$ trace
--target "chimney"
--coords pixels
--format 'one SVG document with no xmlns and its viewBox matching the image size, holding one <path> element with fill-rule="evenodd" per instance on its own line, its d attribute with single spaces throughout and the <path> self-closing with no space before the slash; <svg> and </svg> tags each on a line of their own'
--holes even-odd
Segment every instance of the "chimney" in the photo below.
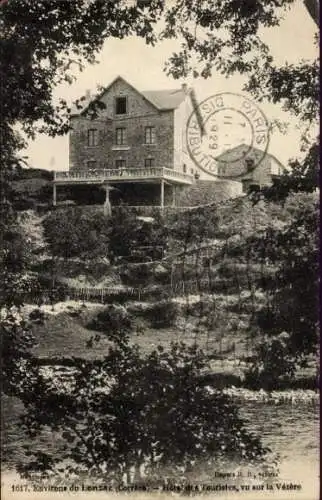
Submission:
<svg viewBox="0 0 322 500">
<path fill-rule="evenodd" d="M 187 93 L 188 89 L 188 85 L 185 83 L 183 83 L 182 86 L 182 91 L 185 93 Z"/>
</svg>

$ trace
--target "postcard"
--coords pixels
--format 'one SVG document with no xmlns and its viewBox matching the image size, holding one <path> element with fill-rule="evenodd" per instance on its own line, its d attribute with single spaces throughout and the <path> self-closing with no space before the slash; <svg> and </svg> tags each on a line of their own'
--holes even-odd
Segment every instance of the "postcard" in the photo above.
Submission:
<svg viewBox="0 0 322 500">
<path fill-rule="evenodd" d="M 1 482 L 3 499 L 139 499 L 182 497 L 256 500 L 261 498 L 317 500 L 319 496 L 319 362 L 318 308 L 319 196 L 318 173 L 319 73 L 318 50 L 319 0 L 256 1 L 214 0 L 1 0 L 0 5 L 2 41 L 1 67 L 1 271 L 0 285 L 2 392 Z"/>
</svg>

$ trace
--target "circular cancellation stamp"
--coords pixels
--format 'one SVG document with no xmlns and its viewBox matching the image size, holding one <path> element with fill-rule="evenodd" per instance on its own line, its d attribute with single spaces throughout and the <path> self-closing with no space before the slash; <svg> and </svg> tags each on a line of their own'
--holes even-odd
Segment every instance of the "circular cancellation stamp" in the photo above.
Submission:
<svg viewBox="0 0 322 500">
<path fill-rule="evenodd" d="M 265 156 L 269 143 L 269 127 L 267 119 L 261 109 L 250 99 L 241 95 L 227 92 L 210 96 L 199 104 L 195 103 L 193 111 L 188 119 L 186 133 L 188 153 L 196 165 L 205 172 L 216 177 L 220 174 L 224 177 L 234 178 L 243 174 L 243 167 L 246 172 L 250 165 L 252 169 L 259 165 Z M 233 164 L 238 162 L 238 168 L 232 168 Z"/>
</svg>

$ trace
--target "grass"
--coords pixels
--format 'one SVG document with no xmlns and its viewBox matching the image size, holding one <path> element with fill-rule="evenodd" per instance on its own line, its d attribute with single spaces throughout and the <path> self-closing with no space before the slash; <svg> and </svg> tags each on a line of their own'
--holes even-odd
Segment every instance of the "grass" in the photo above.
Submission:
<svg viewBox="0 0 322 500">
<path fill-rule="evenodd" d="M 79 358 L 94 359 L 101 357 L 108 349 L 111 344 L 106 338 L 103 337 L 99 347 L 95 345 L 91 348 L 86 348 L 87 342 L 97 333 L 87 328 L 86 324 L 102 309 L 102 305 L 91 304 L 84 308 L 80 302 L 77 307 L 71 305 L 68 310 L 68 303 L 64 303 L 65 307 L 61 307 L 59 303 L 54 308 L 56 312 L 45 313 L 44 324 L 34 324 L 32 329 L 37 345 L 33 348 L 34 353 L 37 357 L 51 359 L 79 357 Z M 46 310 L 50 310 L 49 306 Z"/>
<path fill-rule="evenodd" d="M 209 355 L 210 365 L 208 375 L 218 375 L 229 384 L 229 380 L 224 377 L 234 376 L 241 380 L 248 363 L 253 354 L 254 340 L 250 339 L 247 330 L 249 315 L 244 314 L 243 325 L 240 321 L 242 313 L 229 311 L 230 304 L 227 300 L 227 311 L 220 309 L 217 319 L 217 323 L 210 332 L 201 324 L 198 316 L 192 316 L 184 313 L 186 305 L 181 298 L 181 313 L 173 326 L 165 328 L 152 328 L 148 320 L 134 314 L 138 307 L 144 307 L 148 305 L 137 302 L 127 303 L 128 308 L 133 317 L 133 328 L 130 338 L 130 342 L 139 346 L 142 352 L 148 354 L 160 344 L 166 351 L 172 342 L 184 342 L 189 345 L 197 344 Z M 43 324 L 34 324 L 33 331 L 37 344 L 34 348 L 34 353 L 43 364 L 63 364 L 71 362 L 73 357 L 90 360 L 100 359 L 107 355 L 112 344 L 104 334 L 90 329 L 88 325 L 106 305 L 88 303 L 86 307 L 80 302 L 64 302 L 54 306 L 55 311 L 51 311 L 51 306 L 42 306 L 41 310 L 45 311 L 45 318 Z M 316 376 L 316 360 L 312 359 L 307 367 L 298 370 L 294 380 L 296 387 L 312 387 L 312 381 Z M 91 338 L 98 335 L 100 339 L 98 343 L 94 342 L 91 348 L 87 345 Z M 233 327 L 238 319 L 239 327 Z M 33 306 L 28 306 L 26 312 L 31 310 Z M 193 296 L 190 300 L 193 306 Z"/>
<path fill-rule="evenodd" d="M 41 359 L 53 359 L 79 357 L 86 359 L 93 359 L 100 358 L 107 354 L 111 343 L 104 334 L 100 334 L 101 341 L 90 348 L 86 347 L 87 343 L 98 332 L 91 330 L 88 326 L 100 311 L 104 310 L 105 305 L 89 303 L 85 305 L 80 302 L 65 302 L 56 304 L 53 311 L 51 306 L 44 306 L 40 308 L 45 314 L 43 323 L 33 323 L 33 333 L 37 344 L 34 348 L 34 354 Z M 148 320 L 136 316 L 135 312 L 138 307 L 142 307 L 143 303 L 133 302 L 126 305 L 133 316 L 134 327 L 131 336 L 131 341 L 140 346 L 142 352 L 148 353 L 158 345 L 168 348 L 172 341 L 183 341 L 190 345 L 197 342 L 200 347 L 219 356 L 221 352 L 225 358 L 234 358 L 245 355 L 246 350 L 245 343 L 245 334 L 242 330 L 238 335 L 235 331 L 230 331 L 226 322 L 221 319 L 221 325 L 217 326 L 209 335 L 200 323 L 198 317 L 187 315 L 184 310 L 186 304 L 179 305 L 181 312 L 178 317 L 175 325 L 165 328 L 152 328 Z M 29 305 L 24 312 L 29 313 L 34 307 Z M 230 318 L 235 317 L 236 313 L 229 313 Z"/>
</svg>

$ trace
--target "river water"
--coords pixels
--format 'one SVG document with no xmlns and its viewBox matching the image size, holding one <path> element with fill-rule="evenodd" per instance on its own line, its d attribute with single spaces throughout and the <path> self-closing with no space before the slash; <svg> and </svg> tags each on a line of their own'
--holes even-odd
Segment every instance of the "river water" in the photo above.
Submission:
<svg viewBox="0 0 322 500">
<path fill-rule="evenodd" d="M 241 413 L 249 422 L 249 428 L 257 434 L 261 436 L 263 444 L 270 447 L 274 453 L 279 454 L 279 480 L 288 483 L 296 483 L 301 485 L 301 492 L 290 492 L 290 497 L 295 499 L 301 497 L 309 499 L 319 499 L 319 446 L 320 442 L 319 435 L 319 409 L 317 404 L 278 404 L 255 402 L 243 402 Z M 279 500 L 279 493 L 275 498 Z"/>
<path fill-rule="evenodd" d="M 285 499 L 318 500 L 319 496 L 319 409 L 317 403 L 298 402 L 294 404 L 286 403 L 277 404 L 272 402 L 250 401 L 242 401 L 240 405 L 240 413 L 248 422 L 247 426 L 252 432 L 261 436 L 263 444 L 270 447 L 273 454 L 279 456 L 278 469 L 278 478 L 274 478 L 271 482 L 274 487 L 274 491 L 252 491 L 233 493 L 222 492 L 210 493 L 207 498 L 215 497 L 220 499 L 241 498 L 255 499 L 274 495 L 274 500 Z M 14 493 L 10 490 L 11 484 L 20 482 L 13 470 L 14 457 L 20 455 L 21 437 L 17 431 L 12 431 L 16 426 L 13 420 L 6 430 L 5 455 L 10 456 L 10 460 L 3 464 L 2 475 L 4 498 L 14 498 L 18 500 L 22 498 L 32 499 L 32 495 Z M 92 498 L 107 498 L 107 493 L 79 494 L 73 493 L 72 497 L 85 499 L 88 495 Z M 297 490 L 276 490 L 276 484 L 296 484 L 301 488 Z M 46 500 L 57 499 L 57 494 L 45 493 Z M 130 496 L 140 499 L 145 496 L 134 493 Z M 168 497 L 170 493 L 157 493 L 159 495 Z M 236 464 L 231 464 L 230 470 L 233 470 Z M 121 500 L 122 494 L 118 493 L 118 498 Z M 42 498 L 42 494 L 37 494 L 37 498 Z M 202 495 L 195 495 L 196 500 Z M 61 493 L 60 498 L 66 498 Z"/>
</svg>

